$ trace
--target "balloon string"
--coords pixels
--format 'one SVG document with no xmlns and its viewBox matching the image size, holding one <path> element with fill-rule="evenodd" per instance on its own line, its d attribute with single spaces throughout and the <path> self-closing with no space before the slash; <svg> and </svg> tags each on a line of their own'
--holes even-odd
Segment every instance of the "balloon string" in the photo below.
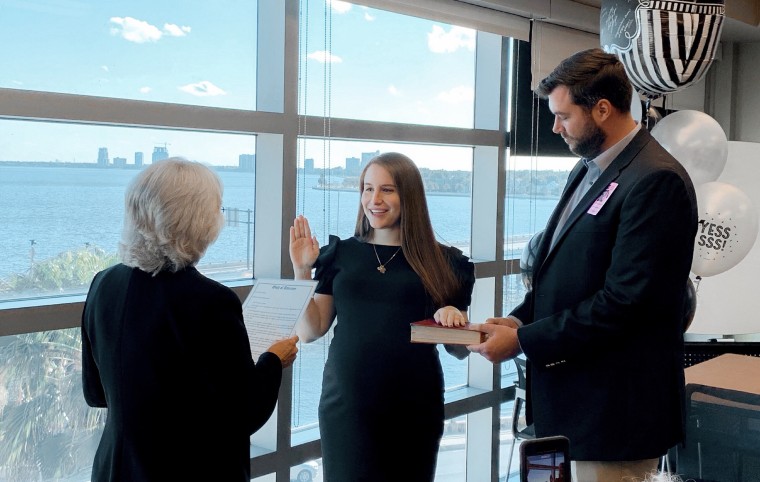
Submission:
<svg viewBox="0 0 760 482">
<path fill-rule="evenodd" d="M 646 126 L 645 126 L 647 130 L 651 130 L 650 127 L 650 119 L 649 112 L 651 104 L 651 98 L 647 97 L 645 105 L 644 117 L 646 120 Z"/>
<path fill-rule="evenodd" d="M 696 280 L 695 287 L 695 293 L 698 293 L 699 285 L 702 278 L 702 277 L 698 275 L 698 276 L 695 277 L 695 282 Z"/>
</svg>

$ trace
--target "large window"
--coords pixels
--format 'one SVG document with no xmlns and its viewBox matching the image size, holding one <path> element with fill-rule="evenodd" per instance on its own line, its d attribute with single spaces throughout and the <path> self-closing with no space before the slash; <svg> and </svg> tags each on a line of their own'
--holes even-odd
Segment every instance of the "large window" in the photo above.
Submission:
<svg viewBox="0 0 760 482">
<path fill-rule="evenodd" d="M 287 250 L 288 226 L 297 214 L 306 214 L 322 245 L 330 234 L 352 236 L 359 200 L 357 177 L 366 160 L 383 151 L 399 151 L 414 159 L 423 174 L 433 226 L 440 242 L 456 246 L 476 262 L 476 289 L 470 314 L 474 322 L 499 314 L 518 298 L 505 299 L 507 259 L 520 257 L 520 243 L 545 222 L 550 202 L 535 197 L 536 175 L 518 181 L 508 160 L 506 87 L 512 41 L 490 30 L 479 30 L 471 18 L 459 25 L 425 18 L 425 11 L 408 1 L 403 14 L 332 0 L 260 0 L 256 2 L 111 2 L 101 3 L 11 2 L 0 17 L 1 62 L 15 67 L 0 76 L 0 245 L 4 254 L 0 262 L 0 480 L 86 480 L 106 410 L 87 408 L 81 394 L 79 323 L 84 296 L 94 272 L 114 263 L 122 221 L 124 189 L 141 167 L 170 156 L 181 156 L 213 166 L 225 184 L 223 206 L 227 223 L 199 266 L 202 272 L 230 285 L 244 298 L 255 278 L 292 277 Z M 511 399 L 509 365 L 495 366 L 476 355 L 460 361 L 440 349 L 446 387 L 446 423 L 437 481 L 498 480 L 498 447 L 509 435 L 491 436 L 506 423 L 503 403 Z M 252 469 L 255 480 L 281 480 L 307 473 L 321 481 L 317 412 L 323 370 L 331 334 L 302 347 L 292 369 L 285 372 L 283 396 L 271 421 L 252 437 Z M 388 6 L 395 2 L 369 1 L 370 6 Z"/>
<path fill-rule="evenodd" d="M 255 136 L 136 128 L 0 120 L 3 133 L 0 142 L 0 221 L 3 233 L 0 243 L 4 254 L 0 261 L 0 302 L 37 297 L 84 294 L 95 271 L 115 262 L 123 215 L 123 198 L 126 186 L 144 166 L 175 154 L 213 166 L 222 178 L 225 187 L 223 204 L 228 222 L 217 241 L 209 250 L 199 267 L 218 279 L 250 278 L 252 270 L 251 242 L 254 202 L 253 183 L 255 152 Z"/>
<path fill-rule="evenodd" d="M 359 202 L 358 180 L 361 170 L 369 159 L 381 152 L 398 151 L 410 156 L 420 168 L 426 188 L 431 219 L 439 242 L 459 247 L 466 254 L 470 254 L 472 167 L 472 148 L 468 147 L 333 139 L 333 117 L 410 124 L 424 124 L 472 128 L 474 119 L 475 31 L 468 29 L 343 2 L 301 1 L 299 48 L 298 109 L 300 115 L 299 134 L 318 132 L 325 136 L 320 139 L 301 137 L 298 142 L 296 212 L 306 216 L 321 245 L 327 244 L 328 234 L 345 238 L 353 235 Z M 307 427 L 316 423 L 316 410 L 321 389 L 321 369 L 327 356 L 331 335 L 330 331 L 324 338 L 303 347 L 294 371 L 293 427 Z M 456 359 L 440 349 L 447 388 L 467 384 L 467 363 Z M 320 116 L 322 123 L 308 129 Z M 367 123 L 366 130 L 371 132 L 373 126 Z"/>
<path fill-rule="evenodd" d="M 406 154 L 416 163 L 421 172 L 426 191 L 429 211 L 434 230 L 440 242 L 457 247 L 468 255 L 470 250 L 472 166 L 472 148 L 465 147 L 328 140 L 330 157 L 325 159 L 324 141 L 306 140 L 301 143 L 305 152 L 303 161 L 298 164 L 297 211 L 309 219 L 313 232 L 322 244 L 326 244 L 329 233 L 343 238 L 353 236 L 359 204 L 359 174 L 369 160 L 382 152 L 396 151 Z"/>
<path fill-rule="evenodd" d="M 105 419 L 105 411 L 87 407 L 83 402 L 81 380 L 81 337 L 78 329 L 61 330 L 0 337 L 0 480 L 19 482 L 66 480 L 89 480 L 90 468 Z"/>
<path fill-rule="evenodd" d="M 470 251 L 472 160 L 472 148 L 351 141 L 320 141 L 309 139 L 300 142 L 305 158 L 299 163 L 296 201 L 297 211 L 309 220 L 312 231 L 322 245 L 327 244 L 329 234 L 345 239 L 354 234 L 360 197 L 358 184 L 360 172 L 369 160 L 381 152 L 395 151 L 405 153 L 417 163 L 425 185 L 430 216 L 437 238 L 441 243 L 458 247 L 467 255 Z M 303 347 L 294 374 L 294 427 L 316 422 L 316 409 L 321 386 L 321 366 L 325 363 L 331 332 L 323 338 Z M 466 361 L 458 360 L 441 349 L 440 353 L 447 388 L 467 384 Z"/>
<path fill-rule="evenodd" d="M 0 64 L 9 67 L 0 76 L 0 87 L 4 88 L 91 95 L 106 97 L 196 105 L 250 109 L 255 108 L 256 43 L 257 31 L 256 2 L 225 0 L 206 2 L 192 0 L 181 2 L 155 2 L 148 0 L 105 2 L 60 2 L 44 0 L 32 2 L 3 2 L 0 18 L 0 43 L 5 46 L 0 53 Z"/>
<path fill-rule="evenodd" d="M 505 207 L 504 233 L 506 258 L 519 260 L 519 270 L 515 269 L 504 280 L 504 308 L 506 313 L 522 300 L 531 281 L 533 257 L 543 234 L 543 230 L 558 201 L 570 171 L 578 160 L 574 157 L 518 156 L 510 156 L 507 166 L 507 193 Z"/>
<path fill-rule="evenodd" d="M 476 34 L 474 30 L 338 1 L 306 0 L 302 2 L 302 16 L 300 46 L 300 112 L 307 115 L 471 128 L 473 124 L 474 106 L 474 73 Z"/>
</svg>

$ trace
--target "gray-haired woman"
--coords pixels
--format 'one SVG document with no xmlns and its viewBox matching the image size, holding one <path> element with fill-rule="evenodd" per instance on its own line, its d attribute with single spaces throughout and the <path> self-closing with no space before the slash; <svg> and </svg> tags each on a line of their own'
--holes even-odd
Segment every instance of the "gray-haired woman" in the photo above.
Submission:
<svg viewBox="0 0 760 482">
<path fill-rule="evenodd" d="M 86 300 L 82 321 L 83 391 L 88 405 L 108 408 L 107 422 L 93 463 L 92 481 L 155 481 L 178 480 L 191 476 L 196 480 L 250 481 L 250 435 L 265 423 L 275 408 L 283 369 L 291 365 L 297 355 L 296 337 L 276 342 L 254 364 L 238 296 L 229 288 L 206 277 L 194 267 L 222 229 L 222 183 L 216 174 L 203 164 L 174 157 L 146 167 L 131 183 L 125 195 L 125 222 L 119 247 L 120 263 L 95 275 Z"/>
</svg>

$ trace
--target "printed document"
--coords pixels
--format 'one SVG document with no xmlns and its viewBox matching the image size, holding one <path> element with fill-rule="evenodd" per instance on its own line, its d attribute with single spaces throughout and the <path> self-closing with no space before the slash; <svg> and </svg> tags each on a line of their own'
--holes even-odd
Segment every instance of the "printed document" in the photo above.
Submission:
<svg viewBox="0 0 760 482">
<path fill-rule="evenodd" d="M 295 325 L 305 311 L 314 293 L 317 282 L 313 280 L 258 279 L 243 304 L 243 316 L 254 361 L 272 345 L 275 341 L 295 335 Z"/>
</svg>

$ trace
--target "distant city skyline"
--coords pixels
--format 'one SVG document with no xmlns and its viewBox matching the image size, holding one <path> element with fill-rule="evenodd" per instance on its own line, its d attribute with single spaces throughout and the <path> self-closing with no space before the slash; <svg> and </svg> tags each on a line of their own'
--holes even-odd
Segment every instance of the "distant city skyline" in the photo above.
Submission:
<svg viewBox="0 0 760 482">
<path fill-rule="evenodd" d="M 144 153 L 140 151 L 135 152 L 129 157 L 118 156 L 108 157 L 108 148 L 98 148 L 98 154 L 93 157 L 94 161 L 67 161 L 56 158 L 52 159 L 19 160 L 9 159 L 0 159 L 0 164 L 49 165 L 57 166 L 88 167 L 94 166 L 132 168 L 147 166 L 143 161 Z M 545 157 L 541 158 L 521 156 L 512 156 L 512 165 L 508 167 L 512 171 L 556 171 L 565 172 L 569 170 L 577 160 L 571 157 Z M 348 172 L 356 175 L 360 173 L 367 161 L 373 156 L 385 151 L 378 150 L 361 154 L 362 158 L 351 155 L 345 158 L 342 164 L 332 162 L 328 165 L 318 165 L 313 158 L 307 158 L 298 162 L 298 169 L 304 169 L 309 172 L 326 169 L 344 169 Z M 238 154 L 238 163 L 230 165 L 211 164 L 202 160 L 189 158 L 220 169 L 231 169 L 254 170 L 256 154 Z M 418 162 L 418 168 L 423 169 L 440 170 L 471 171 L 461 166 L 450 166 Z M 164 159 L 174 155 L 167 151 Z M 404 150 L 405 154 L 409 155 L 408 150 Z M 131 157 L 133 162 L 128 162 Z"/>
<path fill-rule="evenodd" d="M 569 167 L 564 170 L 547 169 L 541 170 L 529 169 L 513 170 L 510 175 L 508 196 L 527 197 L 559 197 L 569 171 Z M 454 193 L 465 194 L 471 192 L 471 171 L 463 170 L 455 170 L 419 168 L 428 193 Z M 353 191 L 357 189 L 360 171 L 376 152 L 364 153 L 365 161 L 357 164 L 353 161 L 360 158 L 347 158 L 348 166 L 332 166 L 329 170 L 329 174 L 337 177 L 331 181 L 329 177 L 323 176 L 311 187 Z M 120 161 L 107 164 L 97 163 L 70 163 L 50 161 L 46 162 L 0 161 L 0 166 L 9 165 L 17 165 L 27 167 L 58 167 L 112 169 L 138 169 L 145 166 L 127 164 L 125 158 L 116 158 Z M 210 166 L 214 169 L 222 171 L 230 171 L 253 172 L 255 159 L 255 155 L 241 154 L 240 166 Z M 310 175 L 328 174 L 327 168 L 314 166 L 313 159 L 306 159 L 305 167 L 299 167 L 298 170 Z"/>
</svg>

